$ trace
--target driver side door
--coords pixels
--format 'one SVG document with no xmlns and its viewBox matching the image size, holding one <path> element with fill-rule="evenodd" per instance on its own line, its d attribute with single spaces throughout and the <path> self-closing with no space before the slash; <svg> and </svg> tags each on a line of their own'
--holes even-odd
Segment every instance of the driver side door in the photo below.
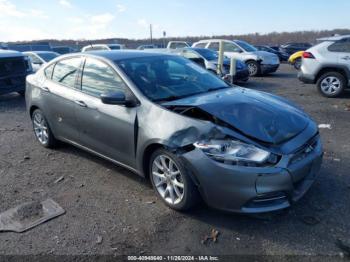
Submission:
<svg viewBox="0 0 350 262">
<path fill-rule="evenodd" d="M 76 106 L 76 113 L 80 135 L 80 139 L 79 144 L 93 151 L 130 167 L 135 167 L 136 138 L 134 137 L 135 129 L 137 129 L 137 107 L 127 107 L 120 105 L 111 105 L 102 103 L 100 96 L 104 93 L 119 91 L 123 92 L 127 95 L 131 92 L 116 71 L 108 64 L 104 61 L 94 58 L 87 57 L 85 61 L 81 77 L 81 91 Z"/>
</svg>

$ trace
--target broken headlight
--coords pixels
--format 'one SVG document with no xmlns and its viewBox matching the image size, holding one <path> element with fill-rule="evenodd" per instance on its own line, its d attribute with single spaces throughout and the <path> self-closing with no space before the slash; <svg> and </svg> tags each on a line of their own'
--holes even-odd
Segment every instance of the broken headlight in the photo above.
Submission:
<svg viewBox="0 0 350 262">
<path fill-rule="evenodd" d="M 265 162 L 269 159 L 271 154 L 268 152 L 253 145 L 247 144 L 239 141 L 231 140 L 214 140 L 209 140 L 201 141 L 194 143 L 195 147 L 200 149 L 207 155 L 212 158 L 216 160 L 225 162 L 227 161 L 237 163 L 250 163 L 259 165 Z"/>
</svg>

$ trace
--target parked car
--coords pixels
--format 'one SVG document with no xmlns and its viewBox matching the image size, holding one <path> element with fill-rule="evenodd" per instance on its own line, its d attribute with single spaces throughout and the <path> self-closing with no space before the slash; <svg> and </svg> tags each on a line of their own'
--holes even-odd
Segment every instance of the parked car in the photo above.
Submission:
<svg viewBox="0 0 350 262">
<path fill-rule="evenodd" d="M 288 43 L 284 45 L 282 45 L 280 46 L 279 51 L 286 53 L 290 55 L 294 54 L 296 52 L 300 51 L 304 51 L 311 47 L 312 45 L 309 43 Z"/>
<path fill-rule="evenodd" d="M 271 48 L 276 51 L 279 51 L 280 46 L 268 46 Z"/>
<path fill-rule="evenodd" d="M 302 58 L 304 51 L 299 51 L 295 53 L 290 56 L 288 60 L 289 63 L 294 66 L 295 69 L 300 70 L 301 65 L 302 61 Z"/>
<path fill-rule="evenodd" d="M 25 79 L 27 75 L 32 73 L 32 69 L 31 64 L 28 57 L 19 52 L 15 51 L 4 50 L 0 50 L 0 95 L 13 92 L 17 92 L 22 95 L 24 95 L 25 87 Z"/>
<path fill-rule="evenodd" d="M 14 44 L 8 44 L 7 47 L 8 50 L 13 50 L 21 52 L 32 51 L 52 51 L 51 47 L 49 42 L 40 42 L 36 43 L 32 43 Z"/>
<path fill-rule="evenodd" d="M 158 47 L 158 46 L 151 44 L 149 45 L 141 45 L 137 47 L 137 50 L 141 50 L 152 49 L 157 49 Z"/>
<path fill-rule="evenodd" d="M 280 61 L 287 61 L 289 57 L 289 54 L 282 52 L 278 50 L 276 50 L 268 46 L 264 45 L 255 45 L 256 48 L 260 51 L 264 51 L 272 53 L 278 56 Z"/>
<path fill-rule="evenodd" d="M 228 58 L 234 57 L 239 60 L 245 62 L 248 68 L 250 76 L 256 76 L 262 74 L 262 75 L 275 72 L 278 68 L 280 64 L 278 57 L 274 54 L 267 52 L 263 51 L 259 51 L 251 45 L 243 41 L 239 40 L 229 41 L 231 40 L 210 39 L 208 40 L 202 40 L 198 42 L 193 44 L 192 47 L 201 48 L 205 48 L 210 49 L 214 51 L 219 51 L 220 40 L 224 42 L 224 53 Z"/>
<path fill-rule="evenodd" d="M 346 35 L 342 36 L 336 36 L 319 39 L 322 42 L 304 52 L 302 60 L 301 70 L 298 75 L 299 78 L 303 83 L 316 84 L 318 89 L 321 94 L 327 97 L 336 97 L 341 95 L 345 89 L 350 87 L 350 35 Z"/>
<path fill-rule="evenodd" d="M 52 51 L 53 51 L 62 55 L 65 54 L 67 54 L 77 52 L 77 50 L 71 47 L 67 46 L 55 46 L 57 47 L 52 47 Z"/>
<path fill-rule="evenodd" d="M 185 210 L 194 206 L 201 196 L 208 205 L 224 210 L 247 213 L 265 212 L 286 208 L 303 196 L 314 182 L 322 161 L 322 147 L 316 123 L 300 109 L 285 99 L 271 94 L 232 86 L 196 64 L 180 56 L 134 51 L 116 52 L 98 51 L 89 53 L 66 55 L 47 64 L 35 74 L 27 77 L 26 104 L 31 118 L 36 139 L 43 147 L 53 147 L 58 139 L 67 142 L 127 168 L 142 176 L 150 179 L 156 193 L 165 204 L 176 210 Z"/>
<path fill-rule="evenodd" d="M 188 42 L 182 41 L 170 41 L 169 43 L 168 41 L 167 48 L 170 49 L 176 49 L 190 47 L 190 44 L 186 43 Z"/>
<path fill-rule="evenodd" d="M 209 49 L 201 48 L 185 48 L 183 49 L 179 49 L 177 53 L 182 56 L 187 58 L 193 61 L 196 61 L 196 59 L 203 59 L 205 68 L 210 71 L 216 74 L 217 70 L 218 60 L 218 53 Z M 249 77 L 249 72 L 247 67 L 243 61 L 237 60 L 236 63 L 236 73 L 234 81 L 235 83 L 244 82 L 248 81 Z M 229 74 L 230 70 L 230 59 L 225 58 L 223 62 L 223 68 L 224 72 L 223 73 L 224 75 Z"/>
<path fill-rule="evenodd" d="M 50 51 L 33 51 L 31 52 L 23 52 L 23 54 L 27 55 L 30 59 L 32 66 L 34 72 L 35 72 L 43 65 L 55 58 L 59 56 L 60 54 Z"/>
<path fill-rule="evenodd" d="M 119 44 L 90 44 L 92 45 L 88 45 L 82 48 L 81 52 L 93 51 L 104 50 L 116 50 L 125 49 L 125 45 Z"/>
</svg>

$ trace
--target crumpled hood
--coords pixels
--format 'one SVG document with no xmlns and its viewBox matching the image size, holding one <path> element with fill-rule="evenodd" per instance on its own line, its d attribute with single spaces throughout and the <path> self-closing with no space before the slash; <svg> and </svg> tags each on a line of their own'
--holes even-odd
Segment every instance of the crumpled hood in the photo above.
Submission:
<svg viewBox="0 0 350 262">
<path fill-rule="evenodd" d="M 275 95 L 243 88 L 229 88 L 208 93 L 203 95 L 199 95 L 164 103 L 163 106 L 183 106 L 196 107 L 223 121 L 247 136 L 265 143 L 278 144 L 290 139 L 303 131 L 311 120 L 302 110 L 296 107 L 288 101 Z"/>
</svg>

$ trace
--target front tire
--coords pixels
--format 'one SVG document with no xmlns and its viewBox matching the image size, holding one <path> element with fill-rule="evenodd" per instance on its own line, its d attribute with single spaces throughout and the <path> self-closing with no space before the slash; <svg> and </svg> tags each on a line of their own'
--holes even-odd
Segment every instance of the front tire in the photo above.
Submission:
<svg viewBox="0 0 350 262">
<path fill-rule="evenodd" d="M 317 82 L 318 91 L 324 96 L 330 98 L 334 98 L 340 96 L 343 92 L 346 86 L 346 81 L 345 77 L 341 74 L 337 72 L 328 72 L 320 76 Z"/>
<path fill-rule="evenodd" d="M 199 200 L 199 193 L 188 172 L 184 166 L 183 161 L 173 154 L 164 149 L 158 149 L 152 154 L 149 166 L 150 178 L 154 189 L 156 193 L 167 206 L 178 211 L 185 211 L 195 206 Z"/>
<path fill-rule="evenodd" d="M 40 109 L 37 109 L 33 111 L 32 116 L 32 121 L 34 133 L 37 140 L 41 145 L 47 148 L 54 148 L 57 143 L 57 141 L 52 133 L 48 123 L 43 113 Z"/>
<path fill-rule="evenodd" d="M 247 61 L 246 64 L 248 68 L 249 74 L 249 76 L 253 76 L 251 77 L 258 76 L 260 73 L 260 67 L 259 63 L 253 60 L 249 60 L 251 61 Z"/>
</svg>

